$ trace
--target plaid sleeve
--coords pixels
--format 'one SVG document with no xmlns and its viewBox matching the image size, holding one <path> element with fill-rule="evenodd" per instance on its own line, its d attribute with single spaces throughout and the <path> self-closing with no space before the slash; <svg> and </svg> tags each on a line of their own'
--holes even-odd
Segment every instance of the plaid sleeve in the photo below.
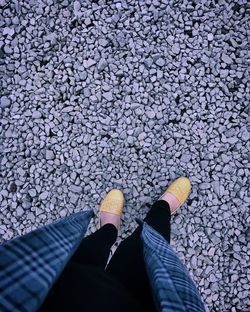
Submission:
<svg viewBox="0 0 250 312">
<path fill-rule="evenodd" d="M 177 256 L 172 248 L 162 236 L 146 223 L 144 221 L 141 236 L 143 241 L 144 251 L 144 257 L 146 269 L 150 282 L 154 298 L 158 311 L 165 312 L 204 312 L 205 310 L 204 306 L 199 293 L 186 268 Z"/>
<path fill-rule="evenodd" d="M 79 245 L 86 232 L 90 219 L 94 214 L 92 210 L 77 213 L 42 227 L 25 235 L 9 241 L 0 247 L 0 312 L 36 311 L 41 305 L 50 289 Z"/>
</svg>

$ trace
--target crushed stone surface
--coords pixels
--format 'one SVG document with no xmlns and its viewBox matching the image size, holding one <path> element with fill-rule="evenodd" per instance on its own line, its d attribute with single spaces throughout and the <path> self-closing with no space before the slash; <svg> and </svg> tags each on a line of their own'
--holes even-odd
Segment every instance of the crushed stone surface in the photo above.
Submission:
<svg viewBox="0 0 250 312">
<path fill-rule="evenodd" d="M 247 35 L 249 29 L 247 1 L 126 0 L 104 1 L 32 0 L 14 1 L 0 0 L 0 243 L 75 212 L 91 208 L 97 213 L 101 200 L 113 187 L 124 191 L 125 204 L 120 237 L 112 250 L 137 227 L 136 217 L 143 218 L 153 203 L 158 199 L 172 181 L 181 176 L 188 176 L 193 186 L 189 198 L 172 220 L 171 242 L 177 253 L 186 265 L 200 292 L 207 311 L 248 311 L 250 304 L 250 269 L 249 265 L 250 221 L 249 162 L 250 158 L 249 87 L 249 55 Z M 88 228 L 88 234 L 96 230 L 97 215 Z"/>
</svg>

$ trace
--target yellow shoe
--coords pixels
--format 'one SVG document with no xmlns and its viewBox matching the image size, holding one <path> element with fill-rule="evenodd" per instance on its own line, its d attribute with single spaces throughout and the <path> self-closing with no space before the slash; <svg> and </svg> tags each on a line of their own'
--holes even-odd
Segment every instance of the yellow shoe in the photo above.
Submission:
<svg viewBox="0 0 250 312">
<path fill-rule="evenodd" d="M 121 217 L 124 205 L 124 196 L 122 192 L 120 190 L 116 189 L 112 189 L 106 196 L 101 203 L 99 210 L 99 217 L 98 228 L 102 227 L 101 226 L 101 212 L 107 212 L 111 214 L 117 215 L 117 216 Z"/>
<path fill-rule="evenodd" d="M 172 183 L 170 185 L 164 193 L 159 199 L 160 200 L 166 193 L 170 193 L 178 200 L 180 204 L 172 211 L 171 210 L 171 214 L 174 214 L 177 210 L 186 200 L 191 190 L 191 184 L 189 179 L 185 177 L 181 177 L 177 179 Z"/>
</svg>

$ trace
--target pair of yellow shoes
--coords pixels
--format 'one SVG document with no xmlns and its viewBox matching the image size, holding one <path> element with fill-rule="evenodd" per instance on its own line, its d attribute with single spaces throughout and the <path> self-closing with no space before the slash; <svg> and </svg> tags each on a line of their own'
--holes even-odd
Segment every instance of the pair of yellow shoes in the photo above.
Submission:
<svg viewBox="0 0 250 312">
<path fill-rule="evenodd" d="M 106 196 L 102 202 L 99 211 L 102 212 L 106 212 L 117 215 L 121 217 L 124 205 L 124 196 L 122 192 L 120 190 L 116 189 L 112 189 Z M 174 214 L 177 210 L 186 200 L 191 190 L 191 184 L 189 179 L 185 177 L 181 177 L 177 179 L 172 183 L 170 185 L 164 193 L 159 199 L 159 200 L 167 193 L 171 193 L 179 202 L 180 203 L 176 209 L 172 210 L 171 209 L 171 214 Z M 99 215 L 99 228 L 101 225 L 101 220 Z"/>
</svg>

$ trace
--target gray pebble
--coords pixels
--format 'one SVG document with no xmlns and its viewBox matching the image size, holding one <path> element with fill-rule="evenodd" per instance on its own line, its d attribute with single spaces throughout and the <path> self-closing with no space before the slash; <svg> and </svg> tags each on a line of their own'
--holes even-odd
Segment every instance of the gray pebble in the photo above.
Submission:
<svg viewBox="0 0 250 312">
<path fill-rule="evenodd" d="M 37 216 L 41 216 L 39 215 L 43 214 L 43 210 L 41 208 L 37 207 L 35 209 L 35 215 Z"/>
<path fill-rule="evenodd" d="M 230 157 L 229 157 L 225 154 L 223 154 L 222 153 L 221 158 L 223 162 L 224 163 L 228 163 L 230 161 Z"/>
<path fill-rule="evenodd" d="M 73 203 L 71 204 L 76 205 L 79 199 L 79 195 L 73 192 L 69 194 L 70 203 Z"/>
<path fill-rule="evenodd" d="M 101 58 L 97 66 L 98 71 L 100 72 L 104 70 L 107 65 L 107 61 L 105 59 Z"/>
<path fill-rule="evenodd" d="M 54 152 L 51 150 L 46 150 L 46 155 L 45 156 L 47 160 L 53 160 L 55 156 L 54 157 Z"/>
<path fill-rule="evenodd" d="M 172 47 L 172 52 L 175 54 L 179 54 L 180 52 L 180 47 L 178 43 L 175 43 Z"/>
<path fill-rule="evenodd" d="M 167 147 L 171 147 L 175 145 L 175 143 L 174 139 L 171 138 L 166 141 L 166 145 Z"/>
<path fill-rule="evenodd" d="M 6 27 L 4 27 L 3 30 L 3 35 L 7 35 L 11 37 L 13 36 L 15 32 L 14 28 Z"/>
<path fill-rule="evenodd" d="M 19 205 L 16 209 L 16 216 L 18 217 L 22 217 L 23 216 L 25 212 L 23 208 L 20 206 Z"/>
<path fill-rule="evenodd" d="M 210 184 L 212 184 L 212 187 L 215 193 L 219 196 L 220 196 L 220 185 L 219 181 L 214 181 Z"/>
<path fill-rule="evenodd" d="M 188 163 L 191 159 L 191 155 L 189 154 L 182 154 L 181 158 L 180 159 L 181 162 Z"/>
<path fill-rule="evenodd" d="M 76 12 L 80 11 L 81 7 L 81 5 L 79 1 L 74 1 L 73 6 L 74 4 L 74 11 L 76 11 Z"/>
<path fill-rule="evenodd" d="M 22 208 L 26 210 L 30 209 L 32 207 L 32 203 L 29 201 L 24 201 L 22 204 Z"/>
<path fill-rule="evenodd" d="M 22 169 L 22 167 L 18 167 L 16 170 L 17 173 L 21 176 L 25 176 L 26 173 L 25 170 Z"/>
<path fill-rule="evenodd" d="M 130 144 L 131 144 L 135 141 L 134 140 L 132 136 L 128 136 L 127 138 L 127 142 Z"/>
<path fill-rule="evenodd" d="M 160 59 L 157 59 L 155 63 L 157 63 L 155 64 L 161 67 L 165 65 L 165 60 L 162 58 L 158 58 Z"/>
<path fill-rule="evenodd" d="M 96 64 L 96 61 L 92 59 L 87 59 L 89 60 L 84 60 L 84 65 L 86 69 L 87 67 L 87 69 Z"/>
<path fill-rule="evenodd" d="M 210 189 L 210 184 L 208 183 L 202 183 L 200 184 L 199 185 L 200 189 L 203 190 Z"/>
<path fill-rule="evenodd" d="M 41 118 L 42 116 L 41 112 L 37 111 L 34 111 L 32 114 L 32 118 L 37 119 Z"/>
<path fill-rule="evenodd" d="M 14 54 L 13 53 L 13 49 L 9 46 L 5 45 L 7 46 L 4 46 L 4 52 L 8 55 Z"/>
<path fill-rule="evenodd" d="M 103 96 L 107 101 L 112 101 L 113 99 L 113 97 L 112 92 L 105 92 L 104 91 Z"/>
<path fill-rule="evenodd" d="M 227 64 L 232 64 L 233 62 L 232 58 L 228 55 L 224 53 L 223 53 L 221 58 L 223 59 L 221 60 Z"/>
<path fill-rule="evenodd" d="M 45 192 L 42 192 L 39 196 L 41 200 L 46 200 L 48 198 L 49 194 L 47 191 L 43 191 Z"/>
<path fill-rule="evenodd" d="M 74 193 L 81 193 L 82 191 L 82 187 L 80 186 L 74 185 L 70 185 L 69 190 L 73 192 Z"/>
<path fill-rule="evenodd" d="M 152 110 L 148 110 L 150 111 L 146 111 L 146 114 L 148 118 L 153 119 L 155 118 L 155 112 Z"/>
<path fill-rule="evenodd" d="M 28 192 L 28 194 L 32 197 L 36 197 L 37 193 L 36 189 L 32 188 L 34 189 L 30 189 Z"/>
<path fill-rule="evenodd" d="M 101 39 L 100 38 L 99 43 L 102 47 L 104 47 L 108 46 L 108 42 L 109 43 L 106 39 Z"/>
<path fill-rule="evenodd" d="M 6 96 L 2 96 L 0 102 L 0 108 L 4 108 L 2 109 L 10 107 L 11 103 L 10 99 Z"/>
<path fill-rule="evenodd" d="M 209 33 L 207 36 L 208 41 L 213 41 L 214 39 L 214 37 L 212 33 Z"/>
<path fill-rule="evenodd" d="M 140 141 L 144 140 L 147 136 L 148 135 L 144 132 L 143 132 L 141 133 L 140 133 L 138 137 L 139 141 Z"/>
</svg>

